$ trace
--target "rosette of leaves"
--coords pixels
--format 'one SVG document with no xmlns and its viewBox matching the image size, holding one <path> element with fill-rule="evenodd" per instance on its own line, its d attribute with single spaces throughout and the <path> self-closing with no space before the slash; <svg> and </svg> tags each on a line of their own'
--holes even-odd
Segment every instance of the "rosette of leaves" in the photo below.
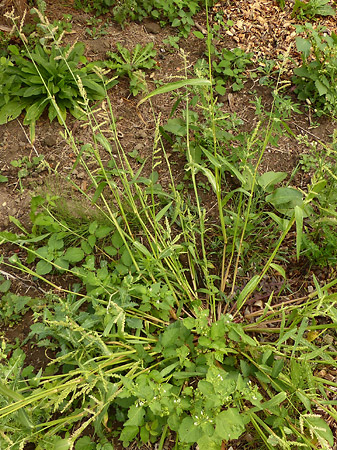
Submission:
<svg viewBox="0 0 337 450">
<path fill-rule="evenodd" d="M 107 56 L 110 60 L 105 61 L 106 66 L 115 71 L 117 77 L 128 76 L 130 80 L 130 92 L 135 96 L 141 91 L 146 88 L 144 69 L 150 70 L 156 66 L 156 62 L 153 58 L 156 54 L 156 50 L 153 49 L 153 44 L 152 42 L 143 47 L 138 43 L 132 51 L 130 51 L 119 43 L 116 43 L 118 52 L 107 52 Z"/>
<path fill-rule="evenodd" d="M 80 118 L 82 114 L 79 104 L 83 102 L 83 96 L 80 91 L 79 82 L 83 85 L 89 101 L 98 100 L 105 98 L 107 88 L 117 83 L 113 81 L 103 87 L 101 78 L 94 72 L 91 65 L 86 65 L 86 59 L 83 55 L 84 43 L 76 43 L 71 49 L 69 45 L 63 48 L 54 46 L 49 50 L 39 45 L 29 54 L 21 54 L 17 46 L 9 46 L 11 56 L 0 59 L 0 125 L 18 117 L 25 110 L 24 124 L 33 126 L 45 109 L 48 109 L 48 116 L 51 122 L 56 116 L 60 123 L 66 120 L 67 110 L 75 117 Z M 83 68 L 78 66 L 83 63 Z"/>
</svg>

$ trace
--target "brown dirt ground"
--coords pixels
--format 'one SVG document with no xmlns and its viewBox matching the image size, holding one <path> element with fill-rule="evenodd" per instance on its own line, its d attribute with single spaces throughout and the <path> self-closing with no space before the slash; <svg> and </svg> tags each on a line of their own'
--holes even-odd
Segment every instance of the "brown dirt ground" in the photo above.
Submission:
<svg viewBox="0 0 337 450">
<path fill-rule="evenodd" d="M 62 189 L 63 178 L 72 166 L 75 159 L 73 152 L 60 134 L 61 128 L 57 122 L 50 123 L 44 115 L 36 125 L 36 139 L 33 145 L 30 141 L 27 128 L 23 127 L 21 118 L 0 127 L 0 171 L 9 179 L 8 183 L 0 183 L 0 230 L 13 228 L 8 216 L 13 216 L 29 227 L 30 197 L 47 182 L 57 190 Z M 219 2 L 214 6 L 212 17 L 221 12 L 226 20 L 231 19 L 234 25 L 224 30 L 216 45 L 232 48 L 238 46 L 253 53 L 257 65 L 262 58 L 272 59 L 288 50 L 294 60 L 299 60 L 294 45 L 296 19 L 291 17 L 291 2 L 287 2 L 285 10 L 281 12 L 275 0 L 240 0 Z M 86 21 L 91 15 L 74 9 L 70 0 L 62 2 L 62 6 L 52 0 L 47 0 L 47 16 L 51 22 L 56 19 L 62 20 L 64 14 L 72 14 L 72 32 L 65 34 L 64 43 L 84 42 L 88 60 L 104 59 L 106 51 L 115 49 L 116 41 L 131 49 L 138 43 L 142 45 L 153 42 L 160 58 L 157 70 L 148 77 L 149 89 L 154 89 L 154 80 L 170 81 L 185 74 L 182 58 L 176 52 L 171 53 L 162 41 L 174 32 L 168 27 L 161 29 L 151 20 L 126 25 L 124 29 L 110 22 L 106 34 L 97 39 L 89 39 L 85 33 Z M 121 81 L 109 94 L 118 125 L 121 142 L 127 152 L 137 149 L 141 158 L 151 156 L 155 122 L 148 103 L 135 107 L 142 96 L 130 97 L 127 82 Z M 262 98 L 262 104 L 267 107 L 273 102 L 270 89 L 260 86 L 258 80 L 246 82 L 243 91 L 229 94 L 219 99 L 223 104 L 223 112 L 235 112 L 244 122 L 243 128 L 248 131 L 256 127 L 257 119 L 254 107 L 251 103 L 253 91 Z M 282 170 L 291 173 L 296 166 L 301 154 L 309 151 L 289 136 L 282 136 L 277 147 L 268 147 L 261 167 L 263 171 Z M 315 119 L 318 125 L 313 128 L 312 118 L 304 108 L 303 114 L 294 116 L 290 126 L 295 134 L 308 135 L 309 139 L 329 143 L 336 124 L 329 118 Z M 23 190 L 18 183 L 17 170 L 10 163 L 25 156 L 31 159 L 35 155 L 44 155 L 46 163 L 22 180 Z M 187 56 L 188 66 L 192 67 L 205 51 L 205 43 L 191 34 L 188 39 L 181 39 L 180 44 Z M 293 262 L 287 273 L 292 276 L 293 291 L 307 289 L 312 275 L 305 266 Z M 32 317 L 28 312 L 14 328 L 0 328 L 0 332 L 10 343 L 27 336 Z M 280 279 L 268 279 L 258 298 L 254 298 L 255 308 L 248 304 L 247 317 L 258 310 L 273 289 L 280 287 Z M 45 367 L 49 356 L 29 343 L 27 349 L 27 363 L 34 363 L 35 367 Z M 88 142 L 91 135 L 78 121 L 69 117 L 68 124 L 76 141 Z M 153 100 L 156 115 L 160 112 L 164 121 L 168 116 L 173 103 L 168 95 Z M 22 280 L 19 274 L 12 273 L 15 278 L 14 289 L 16 293 L 27 292 L 28 279 Z M 294 182 L 299 187 L 305 187 L 309 181 L 308 175 L 299 171 Z M 197 30 L 206 30 L 206 15 L 201 13 L 196 18 Z M 336 19 L 325 18 L 321 20 L 331 31 L 337 31 Z M 319 269 L 320 280 L 324 280 L 330 277 L 330 269 Z M 79 182 L 85 183 L 86 174 L 79 169 L 74 174 Z M 231 444 L 233 449 L 244 448 L 245 442 Z M 160 172 L 160 181 L 165 185 L 166 172 Z M 8 21 L 0 19 L 1 30 L 8 25 Z M 5 257 L 10 256 L 13 250 L 6 246 Z M 291 73 L 291 66 L 286 66 L 284 74 Z M 24 0 L 18 3 L 19 13 Z M 111 18 L 108 13 L 103 20 Z M 288 95 L 294 97 L 290 89 Z"/>
</svg>

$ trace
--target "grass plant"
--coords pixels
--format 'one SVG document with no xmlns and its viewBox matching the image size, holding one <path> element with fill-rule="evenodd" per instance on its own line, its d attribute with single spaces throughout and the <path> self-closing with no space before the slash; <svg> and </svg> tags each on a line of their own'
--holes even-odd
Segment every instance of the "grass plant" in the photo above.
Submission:
<svg viewBox="0 0 337 450">
<path fill-rule="evenodd" d="M 277 302 L 277 292 L 272 291 L 261 309 L 247 318 L 243 313 L 251 297 L 258 292 L 267 275 L 275 272 L 285 279 L 283 244 L 295 230 L 292 256 L 301 256 L 304 224 L 313 213 L 312 203 L 318 200 L 325 183 L 323 179 L 315 179 L 305 192 L 283 183 L 287 175 L 281 172 L 260 174 L 260 164 L 280 119 L 271 111 L 265 124 L 258 123 L 252 132 L 232 140 L 227 132 L 234 117 L 221 117 L 213 91 L 213 78 L 209 64 L 209 78 L 190 78 L 186 67 L 183 80 L 164 85 L 147 95 L 140 103 L 151 102 L 152 97 L 180 90 L 179 103 L 185 102 L 180 147 L 185 149 L 185 168 L 191 188 L 179 190 L 163 140 L 165 125 L 154 113 L 155 128 L 150 171 L 145 160 L 136 170 L 119 139 L 114 112 L 107 92 L 108 82 L 101 70 L 95 70 L 105 89 L 105 99 L 94 112 L 90 107 L 85 85 L 77 78 L 83 114 L 92 133 L 92 141 L 78 146 L 67 126 L 61 111 L 54 107 L 63 128 L 64 138 L 77 157 L 72 170 L 79 166 L 85 171 L 89 187 L 85 191 L 69 172 L 68 181 L 91 213 L 87 222 L 65 214 L 61 204 L 62 196 L 49 193 L 33 197 L 31 207 L 31 228 L 27 229 L 15 218 L 18 232 L 0 232 L 0 245 L 11 243 L 21 251 L 8 258 L 0 256 L 0 262 L 9 270 L 21 270 L 51 289 L 42 299 L 22 300 L 22 310 L 29 304 L 35 313 L 28 340 L 36 339 L 37 345 L 53 351 L 54 355 L 45 371 L 25 367 L 23 350 L 2 345 L 0 372 L 0 445 L 16 450 L 32 442 L 37 450 L 85 448 L 112 450 L 115 434 L 125 447 L 136 440 L 138 446 L 155 442 L 162 450 L 167 437 L 174 436 L 174 449 L 187 449 L 197 444 L 200 450 L 219 449 L 237 439 L 252 436 L 252 447 L 264 449 L 331 448 L 335 439 L 327 422 L 337 419 L 335 402 L 330 398 L 337 384 L 325 379 L 320 371 L 335 367 L 336 351 L 333 345 L 323 343 L 324 335 L 334 335 L 337 321 L 335 280 L 323 285 L 314 277 L 314 290 L 299 301 Z M 254 246 L 254 227 L 266 227 L 263 242 L 268 251 L 247 272 L 245 262 Z M 211 219 L 199 185 L 200 178 L 210 185 L 212 199 L 218 211 L 216 224 Z M 169 177 L 168 189 L 162 188 L 158 174 L 164 171 Z M 197 110 L 203 118 L 197 130 L 191 119 Z M 9 285 L 2 280 L 0 287 L 8 295 Z M 218 243 L 215 251 L 209 247 L 215 236 Z M 270 234 L 271 224 L 277 231 Z"/>
</svg>

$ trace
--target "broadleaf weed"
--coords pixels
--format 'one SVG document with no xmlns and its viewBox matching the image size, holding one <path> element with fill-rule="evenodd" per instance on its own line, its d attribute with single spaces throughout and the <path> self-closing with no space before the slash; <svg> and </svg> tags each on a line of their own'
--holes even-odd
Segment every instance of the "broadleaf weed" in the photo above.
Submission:
<svg viewBox="0 0 337 450">
<path fill-rule="evenodd" d="M 319 343 L 318 335 L 326 329 L 336 330 L 335 294 L 329 292 L 336 284 L 335 280 L 322 287 L 314 278 L 315 289 L 301 304 L 273 302 L 275 294 L 272 290 L 263 311 L 250 314 L 257 320 L 248 324 L 242 312 L 270 269 L 285 275 L 285 270 L 278 264 L 284 241 L 294 227 L 298 236 L 294 246 L 300 255 L 305 223 L 313 214 L 311 204 L 317 202 L 325 187 L 321 179 L 314 180 L 305 193 L 283 183 L 286 178 L 285 172 L 259 174 L 260 163 L 280 120 L 286 125 L 293 108 L 285 97 L 278 115 L 270 111 L 251 133 L 241 134 L 237 117 L 222 113 L 214 98 L 211 80 L 197 79 L 188 80 L 185 57 L 185 79 L 161 87 L 144 98 L 140 104 L 156 95 L 184 89 L 179 102 L 185 104 L 182 116 L 174 106 L 171 119 L 165 126 L 156 116 L 152 163 L 148 173 L 145 162 L 135 169 L 120 141 L 109 96 L 94 113 L 85 100 L 81 107 L 92 133 L 92 142 L 79 147 L 65 126 L 64 137 L 78 158 L 72 167 L 82 166 L 90 181 L 90 188 L 84 191 L 69 173 L 68 181 L 88 210 L 87 221 L 68 213 L 54 192 L 32 198 L 31 213 L 32 228 L 28 231 L 17 219 L 18 232 L 0 232 L 0 244 L 10 243 L 23 251 L 8 258 L 0 257 L 0 262 L 11 269 L 18 269 L 51 287 L 54 291 L 47 295 L 45 307 L 35 311 L 29 339 L 36 337 L 37 345 L 51 349 L 56 353 L 45 373 L 32 376 L 31 370 L 23 370 L 23 353 L 19 350 L 5 360 L 6 348 L 2 346 L 0 419 L 6 424 L 0 435 L 0 444 L 21 447 L 32 442 L 39 448 L 61 445 L 69 449 L 91 444 L 82 433 L 91 425 L 98 440 L 110 435 L 115 417 L 124 425 L 118 436 L 125 447 L 136 440 L 140 443 L 156 442 L 169 431 L 176 433 L 176 448 L 218 448 L 242 437 L 247 429 L 262 448 L 315 447 L 314 438 L 323 449 L 332 444 L 331 431 L 321 416 L 321 410 L 331 416 L 333 403 L 320 395 L 327 387 L 326 381 L 315 375 L 321 366 L 335 365 L 336 351 Z M 178 190 L 169 157 L 162 139 L 167 133 L 185 158 L 190 187 Z M 261 241 L 268 249 L 248 271 L 245 262 L 254 245 L 254 230 L 267 229 Z M 198 181 L 209 184 L 213 190 L 208 194 L 219 213 L 213 220 Z M 160 185 L 159 170 L 168 174 L 169 186 L 167 190 Z M 35 301 L 25 299 L 13 312 L 18 314 Z M 8 296 L 9 283 L 1 279 L 0 287 Z M 209 243 L 215 236 L 220 248 L 210 250 Z M 56 284 L 59 272 L 70 283 Z M 138 47 L 139 65 L 144 63 L 142 50 Z M 85 93 L 86 84 L 78 82 L 78 90 Z M 109 160 L 102 160 L 102 147 Z M 122 66 L 131 62 L 123 59 Z"/>
<path fill-rule="evenodd" d="M 130 80 L 130 91 L 135 97 L 140 91 L 144 91 L 146 89 L 145 76 L 143 72 L 144 69 L 152 69 L 156 67 L 156 62 L 153 57 L 156 56 L 156 50 L 153 49 L 153 43 L 149 43 L 144 48 L 137 44 L 134 49 L 130 51 L 119 43 L 116 43 L 118 53 L 106 52 L 109 59 L 105 61 L 105 66 L 113 70 L 114 70 L 117 76 L 122 76 L 127 75 Z"/>
</svg>

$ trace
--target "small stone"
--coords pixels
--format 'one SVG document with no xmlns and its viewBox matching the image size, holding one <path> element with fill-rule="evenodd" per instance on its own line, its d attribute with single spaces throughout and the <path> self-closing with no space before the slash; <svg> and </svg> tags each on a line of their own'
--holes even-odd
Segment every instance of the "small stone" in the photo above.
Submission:
<svg viewBox="0 0 337 450">
<path fill-rule="evenodd" d="M 56 145 L 57 141 L 55 136 L 53 135 L 46 135 L 42 141 L 43 145 L 46 145 L 48 147 L 52 147 Z"/>
<path fill-rule="evenodd" d="M 24 208 L 29 207 L 31 200 L 29 196 L 26 197 L 21 200 L 21 207 Z"/>
<path fill-rule="evenodd" d="M 142 130 L 140 130 L 136 133 L 136 137 L 141 139 L 145 139 L 147 136 L 147 135 L 146 131 Z"/>
<path fill-rule="evenodd" d="M 142 149 L 143 149 L 143 144 L 139 143 L 134 147 L 134 150 L 138 151 Z"/>
<path fill-rule="evenodd" d="M 10 209 L 9 214 L 10 216 L 14 216 L 16 215 L 18 211 L 17 208 L 14 207 Z"/>
<path fill-rule="evenodd" d="M 308 288 L 308 292 L 311 293 L 315 290 L 314 289 L 313 286 L 309 285 Z"/>
<path fill-rule="evenodd" d="M 27 143 L 27 138 L 25 133 L 21 128 L 16 131 L 16 136 L 19 141 L 25 141 L 23 142 Z"/>
<path fill-rule="evenodd" d="M 145 22 L 144 25 L 145 29 L 148 33 L 157 34 L 161 32 L 161 28 L 159 24 L 156 22 L 152 22 L 152 21 L 150 22 Z"/>
</svg>

